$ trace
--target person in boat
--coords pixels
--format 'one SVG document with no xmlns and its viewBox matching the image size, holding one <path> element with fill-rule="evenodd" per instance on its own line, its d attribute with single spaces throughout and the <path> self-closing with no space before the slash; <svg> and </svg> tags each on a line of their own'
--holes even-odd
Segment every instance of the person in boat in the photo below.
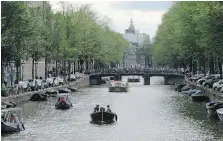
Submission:
<svg viewBox="0 0 223 141">
<path fill-rule="evenodd" d="M 98 112 L 99 110 L 99 105 L 96 105 L 95 109 L 94 107 L 94 112 Z"/>
<path fill-rule="evenodd" d="M 112 112 L 109 105 L 107 105 L 107 112 Z"/>
<path fill-rule="evenodd" d="M 10 116 L 10 120 L 11 124 L 13 122 L 15 122 L 15 117 L 12 113 Z"/>
</svg>

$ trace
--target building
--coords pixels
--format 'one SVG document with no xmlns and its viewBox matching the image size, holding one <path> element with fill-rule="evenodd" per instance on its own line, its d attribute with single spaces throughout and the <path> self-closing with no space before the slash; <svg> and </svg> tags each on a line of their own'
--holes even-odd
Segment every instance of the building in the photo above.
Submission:
<svg viewBox="0 0 223 141">
<path fill-rule="evenodd" d="M 135 28 L 132 18 L 130 22 L 129 28 L 125 30 L 125 34 L 123 35 L 125 39 L 129 42 L 130 47 L 128 51 L 126 52 L 124 57 L 123 58 L 122 66 L 125 67 L 131 68 L 140 67 L 145 67 L 145 58 L 146 60 L 145 53 L 145 48 L 144 50 L 143 46 L 140 46 L 144 41 L 149 39 L 150 38 L 148 34 L 143 33 L 139 33 L 139 31 L 136 31 Z"/>
</svg>

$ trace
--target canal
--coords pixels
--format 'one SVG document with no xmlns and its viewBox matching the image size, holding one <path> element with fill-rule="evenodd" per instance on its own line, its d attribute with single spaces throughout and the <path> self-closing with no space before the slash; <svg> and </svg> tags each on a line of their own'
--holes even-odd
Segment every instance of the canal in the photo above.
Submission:
<svg viewBox="0 0 223 141">
<path fill-rule="evenodd" d="M 188 96 L 175 92 L 172 86 L 161 85 L 165 82 L 162 77 L 151 77 L 151 85 L 145 86 L 144 87 L 143 82 L 133 84 L 132 82 L 130 85 L 130 91 L 127 93 L 109 93 L 107 86 L 97 86 L 81 89 L 77 92 L 72 94 L 72 98 L 74 107 L 68 110 L 63 111 L 54 109 L 55 99 L 50 97 L 49 101 L 40 103 L 28 102 L 21 104 L 23 111 L 26 130 L 19 133 L 7 135 L 0 138 L 4 141 L 84 141 L 182 141 L 194 141 L 223 140 L 223 123 L 215 119 L 211 119 L 207 118 L 207 114 L 204 103 L 193 103 Z M 118 122 L 111 125 L 98 125 L 90 124 L 90 116 L 89 116 L 96 104 L 100 104 L 102 106 L 109 104 L 112 110 L 118 114 Z"/>
</svg>

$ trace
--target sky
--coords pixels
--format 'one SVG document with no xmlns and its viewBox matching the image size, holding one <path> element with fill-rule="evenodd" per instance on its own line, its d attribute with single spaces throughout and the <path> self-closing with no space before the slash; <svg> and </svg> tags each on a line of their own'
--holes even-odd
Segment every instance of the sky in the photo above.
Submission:
<svg viewBox="0 0 223 141">
<path fill-rule="evenodd" d="M 171 7 L 172 3 L 173 2 L 167 1 L 117 1 L 111 2 L 113 1 L 100 1 L 102 2 L 96 1 L 92 2 L 92 1 L 87 2 L 87 1 L 81 2 L 83 1 L 69 1 L 69 3 L 73 5 L 75 7 L 81 6 L 83 4 L 91 4 L 93 9 L 99 13 L 99 16 L 108 16 L 112 21 L 112 29 L 116 31 L 122 33 L 129 27 L 130 21 L 132 19 L 136 29 L 141 33 L 145 33 L 149 34 L 152 39 L 154 37 L 157 30 L 159 24 L 161 24 L 163 14 L 164 16 L 165 12 L 167 12 L 169 7 Z M 60 7 L 59 2 L 51 1 L 52 7 L 53 10 L 57 10 L 61 8 Z"/>
</svg>

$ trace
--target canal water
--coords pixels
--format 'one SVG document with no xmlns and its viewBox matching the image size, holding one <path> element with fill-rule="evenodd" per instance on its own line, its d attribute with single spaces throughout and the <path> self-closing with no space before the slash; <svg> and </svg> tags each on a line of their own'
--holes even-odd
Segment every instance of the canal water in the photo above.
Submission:
<svg viewBox="0 0 223 141">
<path fill-rule="evenodd" d="M 72 94 L 73 108 L 64 111 L 55 109 L 54 106 L 56 99 L 52 98 L 49 101 L 36 103 L 34 102 L 27 102 L 20 105 L 23 109 L 25 126 L 26 130 L 21 132 L 1 137 L 2 141 L 206 141 L 223 140 L 223 123 L 218 120 L 207 118 L 207 114 L 204 103 L 193 103 L 189 97 L 180 93 L 175 92 L 172 86 L 165 86 L 163 78 L 158 77 L 154 77 L 150 79 L 152 84 L 144 87 L 143 82 L 133 84 L 132 82 L 130 85 L 130 91 L 127 93 L 109 93 L 107 86 L 97 86 L 81 89 L 77 92 Z M 96 104 L 100 104 L 102 106 L 109 104 L 112 110 L 118 114 L 118 122 L 110 125 L 100 125 L 90 124 L 90 116 L 89 116 Z"/>
</svg>

